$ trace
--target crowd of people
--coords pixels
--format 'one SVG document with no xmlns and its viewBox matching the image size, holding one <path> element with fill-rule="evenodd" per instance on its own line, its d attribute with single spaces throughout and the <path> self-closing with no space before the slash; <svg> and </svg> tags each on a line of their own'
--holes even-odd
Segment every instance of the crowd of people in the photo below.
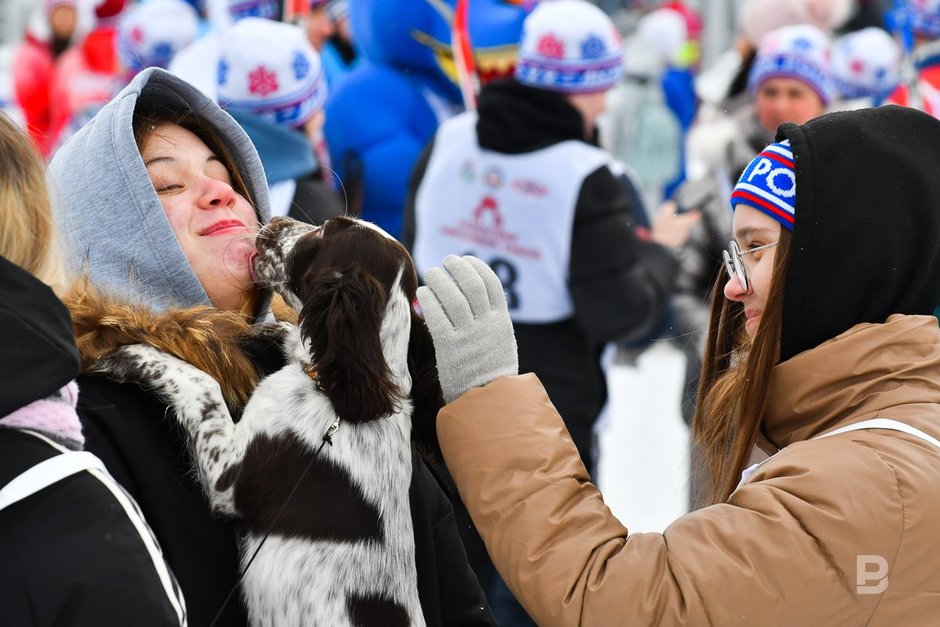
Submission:
<svg viewBox="0 0 940 627">
<path fill-rule="evenodd" d="M 367 0 L 40 0 L 0 79 L 0 333 L 5 347 L 0 405 L 0 624 L 246 625 L 250 613 L 237 593 L 246 564 L 239 558 L 240 521 L 213 512 L 167 399 L 141 385 L 111 377 L 101 363 L 125 347 L 146 343 L 212 375 L 236 418 L 263 377 L 292 366 L 273 335 L 301 314 L 255 278 L 256 237 L 274 217 L 321 225 L 342 214 L 370 221 L 409 249 L 422 283 L 415 304 L 433 338 L 442 404 L 436 428 L 442 456 L 414 454 L 408 490 L 422 625 L 557 625 L 934 624 L 939 614 L 940 559 L 931 523 L 940 508 L 940 296 L 940 1 L 743 0 L 735 45 L 705 67 L 699 54 L 703 23 L 692 2 L 630 2 L 612 15 L 588 0 L 377 3 Z M 691 510 L 662 533 L 635 534 L 609 512 L 596 485 L 594 428 L 605 406 L 611 354 L 628 361 L 656 340 L 670 341 L 687 357 L 681 410 L 692 431 Z M 371 617 L 349 615 L 349 625 L 400 624 L 374 608 Z"/>
</svg>

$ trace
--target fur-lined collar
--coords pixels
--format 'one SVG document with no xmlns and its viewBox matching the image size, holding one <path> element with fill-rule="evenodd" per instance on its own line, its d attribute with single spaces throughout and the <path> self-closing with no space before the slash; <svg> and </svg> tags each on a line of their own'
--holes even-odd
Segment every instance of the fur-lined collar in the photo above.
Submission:
<svg viewBox="0 0 940 627">
<path fill-rule="evenodd" d="M 282 332 L 271 325 L 252 326 L 243 314 L 202 306 L 156 313 L 144 307 L 107 298 L 86 284 L 74 288 L 64 300 L 71 313 L 74 333 L 81 357 L 81 373 L 96 371 L 98 360 L 124 346 L 143 343 L 167 352 L 206 372 L 219 382 L 227 404 L 232 411 L 239 414 L 262 376 L 245 351 L 246 346 L 255 341 Z M 295 322 L 297 313 L 282 303 L 272 308 L 277 318 Z"/>
</svg>

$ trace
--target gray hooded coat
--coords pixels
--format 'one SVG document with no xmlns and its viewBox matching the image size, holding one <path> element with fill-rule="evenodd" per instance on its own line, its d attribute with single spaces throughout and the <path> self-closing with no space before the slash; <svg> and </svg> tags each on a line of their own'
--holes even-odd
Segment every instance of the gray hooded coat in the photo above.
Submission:
<svg viewBox="0 0 940 627">
<path fill-rule="evenodd" d="M 176 102 L 211 123 L 225 140 L 252 194 L 260 223 L 266 223 L 270 216 L 267 184 L 260 159 L 248 136 L 232 118 L 195 87 L 161 69 L 151 68 L 142 72 L 89 122 L 59 149 L 50 165 L 52 192 L 59 222 L 67 241 L 69 257 L 74 270 L 88 272 L 91 283 L 104 292 L 121 300 L 143 304 L 155 310 L 210 304 L 208 297 L 181 249 L 151 182 L 134 139 L 131 121 L 139 98 L 154 96 Z"/>
</svg>

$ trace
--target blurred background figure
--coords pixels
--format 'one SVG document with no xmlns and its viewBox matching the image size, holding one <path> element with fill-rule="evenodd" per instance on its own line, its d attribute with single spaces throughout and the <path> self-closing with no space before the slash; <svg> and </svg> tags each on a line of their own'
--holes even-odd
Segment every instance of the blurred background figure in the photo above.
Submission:
<svg viewBox="0 0 940 627">
<path fill-rule="evenodd" d="M 119 17 L 125 7 L 125 0 L 100 0 L 95 6 L 94 11 L 96 19 L 94 27 L 83 39 L 70 48 L 57 60 L 51 85 L 50 100 L 50 124 L 48 137 L 52 152 L 88 120 L 125 85 L 117 50 L 117 36 Z"/>
<path fill-rule="evenodd" d="M 199 15 L 186 0 L 148 0 L 135 4 L 126 4 L 124 0 L 99 0 L 94 9 L 96 21 L 92 30 L 60 57 L 56 63 L 50 89 L 50 125 L 48 135 L 52 153 L 82 126 L 140 71 L 147 67 L 167 67 L 174 56 L 195 39 L 199 26 Z"/>
<path fill-rule="evenodd" d="M 748 103 L 748 77 L 759 45 L 764 36 L 774 30 L 791 25 L 812 25 L 828 35 L 841 26 L 852 16 L 855 9 L 855 0 L 744 0 L 737 14 L 738 34 L 733 44 L 709 64 L 697 78 L 695 87 L 703 107 L 699 117 L 705 122 L 727 111 L 731 113 Z"/>
<path fill-rule="evenodd" d="M 56 59 L 69 47 L 74 39 L 80 39 L 91 25 L 92 19 L 86 13 L 85 20 L 75 0 L 47 0 L 40 3 L 30 17 L 23 39 L 15 49 L 13 61 L 13 82 L 11 99 L 22 113 L 27 130 L 42 155 L 46 158 L 52 150 L 50 93 Z"/>
<path fill-rule="evenodd" d="M 334 20 L 329 11 L 330 0 L 309 0 L 309 9 L 300 15 L 299 23 L 305 30 L 310 43 L 317 52 L 321 51 L 337 30 Z"/>
<path fill-rule="evenodd" d="M 226 32 L 231 25 L 246 17 L 254 17 L 279 21 L 282 16 L 281 0 L 208 0 L 208 8 L 209 28 L 198 38 L 175 55 L 166 69 L 195 86 L 215 100 L 217 95 L 219 51 Z"/>
<path fill-rule="evenodd" d="M 232 115 L 249 136 L 259 153 L 270 190 L 272 216 L 286 216 L 318 225 L 335 215 L 344 213 L 344 206 L 334 189 L 330 170 L 323 162 L 328 155 L 322 140 L 323 106 L 327 96 L 327 86 L 320 58 L 299 26 L 249 16 L 241 20 L 229 29 L 221 44 L 217 87 L 219 104 Z"/>
<path fill-rule="evenodd" d="M 331 90 L 336 89 L 349 73 L 356 65 L 359 59 L 359 51 L 353 36 L 349 18 L 349 0 L 330 0 L 327 10 L 334 27 L 334 31 L 324 45 L 320 53 L 328 84 Z"/>
<path fill-rule="evenodd" d="M 349 212 L 375 223 L 397 238 L 401 234 L 403 209 L 409 177 L 417 158 L 441 122 L 465 109 L 452 47 L 455 0 L 354 0 L 348 9 L 352 34 L 363 58 L 331 95 L 326 106 L 325 136 L 333 165 L 346 190 Z M 511 73 L 522 25 L 530 5 L 512 0 L 474 0 L 468 4 L 468 34 L 473 50 L 473 60 L 481 83 Z"/>
<path fill-rule="evenodd" d="M 664 86 L 665 73 L 677 62 L 688 38 L 686 20 L 677 12 L 670 9 L 657 9 L 640 19 L 632 36 L 625 41 L 624 67 L 623 79 L 606 95 L 606 111 L 598 117 L 599 137 L 602 144 L 617 159 L 631 168 L 638 176 L 646 207 L 658 207 L 666 197 L 666 186 L 680 177 L 684 169 L 684 140 L 683 125 L 675 111 L 667 103 Z M 694 115 L 694 93 L 690 92 L 692 107 Z"/>
<path fill-rule="evenodd" d="M 680 162 L 680 172 L 676 178 L 667 183 L 663 191 L 663 198 L 671 198 L 676 188 L 686 179 L 684 151 L 686 136 L 698 112 L 699 99 L 695 92 L 694 81 L 700 70 L 701 60 L 701 43 L 703 23 L 699 12 L 680 0 L 673 0 L 664 4 L 662 8 L 676 12 L 683 18 L 686 28 L 686 37 L 681 46 L 672 56 L 663 76 L 662 83 L 666 103 L 676 116 L 682 129 L 682 150 L 683 156 Z"/>
<path fill-rule="evenodd" d="M 118 51 L 125 82 L 129 82 L 137 73 L 148 67 L 158 67 L 166 69 L 175 55 L 195 40 L 198 32 L 199 24 L 199 16 L 193 6 L 184 0 L 145 0 L 141 3 L 130 7 L 121 18 L 118 30 Z"/>
<path fill-rule="evenodd" d="M 765 132 L 765 136 L 770 141 L 778 126 L 785 122 L 803 123 L 823 113 L 826 107 L 832 103 L 836 95 L 832 82 L 830 63 L 831 44 L 827 35 L 813 26 L 803 25 L 785 27 L 772 32 L 762 39 L 748 78 L 748 91 L 754 97 L 756 118 Z"/>
<path fill-rule="evenodd" d="M 890 14 L 890 26 L 900 37 L 904 45 L 906 56 L 905 70 L 902 76 L 901 84 L 888 98 L 889 102 L 919 109 L 940 118 L 940 0 L 901 0 L 899 8 Z"/>
<path fill-rule="evenodd" d="M 903 53 L 901 47 L 884 29 L 876 27 L 867 27 L 860 30 L 847 33 L 836 40 L 832 47 L 831 67 L 835 89 L 842 101 L 834 107 L 842 110 L 853 109 L 880 105 L 899 85 Z"/>
</svg>

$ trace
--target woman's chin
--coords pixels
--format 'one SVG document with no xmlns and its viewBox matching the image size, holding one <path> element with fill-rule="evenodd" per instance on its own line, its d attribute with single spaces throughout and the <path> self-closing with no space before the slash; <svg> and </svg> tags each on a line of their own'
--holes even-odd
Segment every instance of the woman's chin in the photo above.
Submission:
<svg viewBox="0 0 940 627">
<path fill-rule="evenodd" d="M 758 316 L 751 318 L 747 319 L 745 325 L 745 330 L 748 336 L 753 339 L 759 326 L 760 316 Z"/>
</svg>

